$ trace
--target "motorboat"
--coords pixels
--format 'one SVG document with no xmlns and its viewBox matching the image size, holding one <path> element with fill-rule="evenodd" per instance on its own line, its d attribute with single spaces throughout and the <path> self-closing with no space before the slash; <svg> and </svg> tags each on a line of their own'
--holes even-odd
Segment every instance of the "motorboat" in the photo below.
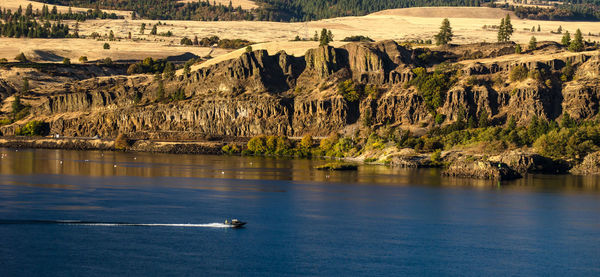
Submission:
<svg viewBox="0 0 600 277">
<path fill-rule="evenodd" d="M 224 224 L 231 226 L 233 228 L 239 228 L 243 227 L 246 223 L 246 222 L 239 221 L 238 219 L 232 219 L 231 221 L 225 220 Z"/>
</svg>

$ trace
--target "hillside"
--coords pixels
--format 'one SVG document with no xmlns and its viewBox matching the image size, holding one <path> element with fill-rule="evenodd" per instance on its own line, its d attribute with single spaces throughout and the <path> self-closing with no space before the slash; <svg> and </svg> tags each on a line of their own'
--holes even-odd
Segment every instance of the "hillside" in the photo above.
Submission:
<svg viewBox="0 0 600 277">
<path fill-rule="evenodd" d="M 513 18 L 517 18 L 514 12 L 502 10 L 503 9 L 480 7 L 419 7 L 417 8 L 389 9 L 373 13 L 370 15 L 380 15 L 397 16 L 410 17 L 433 18 L 457 18 L 486 19 L 496 19 L 505 17 L 508 13 Z"/>
</svg>

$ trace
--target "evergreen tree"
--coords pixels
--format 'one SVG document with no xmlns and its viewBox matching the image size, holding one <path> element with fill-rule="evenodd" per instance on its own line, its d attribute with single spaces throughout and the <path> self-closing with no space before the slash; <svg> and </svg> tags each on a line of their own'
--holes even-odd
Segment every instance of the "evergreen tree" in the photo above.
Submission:
<svg viewBox="0 0 600 277">
<path fill-rule="evenodd" d="M 562 33 L 562 26 L 559 26 L 557 30 L 557 33 L 560 34 Z"/>
<path fill-rule="evenodd" d="M 451 41 L 453 36 L 452 28 L 451 28 L 449 20 L 446 17 L 442 22 L 439 33 L 435 35 L 436 45 L 444 45 Z"/>
<path fill-rule="evenodd" d="M 537 32 L 541 32 L 541 28 L 539 24 L 538 23 Z"/>
<path fill-rule="evenodd" d="M 478 127 L 483 128 L 488 127 L 489 123 L 489 116 L 487 110 L 483 109 L 479 114 Z"/>
<path fill-rule="evenodd" d="M 167 62 L 163 71 L 163 75 L 168 79 L 172 79 L 175 75 L 175 69 L 173 63 L 169 62 Z"/>
<path fill-rule="evenodd" d="M 536 49 L 537 49 L 537 39 L 533 36 L 532 36 L 529 42 L 528 46 L 528 50 L 532 51 Z"/>
<path fill-rule="evenodd" d="M 584 47 L 584 44 L 582 34 L 579 28 L 577 30 L 572 41 L 570 42 L 569 49 L 570 51 L 577 52 L 583 51 Z"/>
<path fill-rule="evenodd" d="M 505 37 L 505 25 L 504 18 L 502 18 L 499 27 L 497 36 L 498 42 L 503 42 Z"/>
<path fill-rule="evenodd" d="M 331 40 L 331 38 L 329 36 L 327 29 L 323 28 L 321 32 L 320 39 L 319 37 L 320 46 L 328 45 Z"/>
<path fill-rule="evenodd" d="M 563 45 L 568 47 L 570 43 L 571 39 L 570 33 L 567 31 L 566 31 L 562 38 L 561 42 L 562 44 Z"/>
<path fill-rule="evenodd" d="M 505 20 L 505 31 L 504 29 L 505 35 L 505 41 L 509 41 L 514 31 L 514 30 L 513 26 L 511 22 L 510 16 L 511 15 L 507 14 Z"/>
<path fill-rule="evenodd" d="M 515 54 L 520 54 L 522 53 L 522 49 L 520 44 L 517 44 L 515 47 Z"/>
<path fill-rule="evenodd" d="M 150 33 L 150 35 L 157 35 L 157 25 L 153 25 L 153 27 Z"/>
<path fill-rule="evenodd" d="M 14 99 L 11 106 L 12 110 L 12 112 L 13 116 L 20 112 L 24 107 L 22 103 L 21 104 L 20 96 L 16 94 L 14 95 Z"/>
<path fill-rule="evenodd" d="M 21 89 L 22 94 L 24 94 L 28 93 L 30 89 L 29 82 L 27 77 L 25 77 L 24 79 L 23 77 L 23 82 L 22 91 Z"/>
</svg>

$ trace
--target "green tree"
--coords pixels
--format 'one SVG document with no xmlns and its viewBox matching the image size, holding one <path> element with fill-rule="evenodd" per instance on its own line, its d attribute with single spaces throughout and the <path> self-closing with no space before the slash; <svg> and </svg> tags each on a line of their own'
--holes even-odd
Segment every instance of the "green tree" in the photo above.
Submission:
<svg viewBox="0 0 600 277">
<path fill-rule="evenodd" d="M 434 36 L 436 41 L 436 45 L 445 45 L 449 43 L 452 39 L 453 35 L 452 29 L 449 21 L 446 17 L 442 22 L 439 33 L 438 34 Z"/>
<path fill-rule="evenodd" d="M 487 110 L 483 109 L 482 110 L 479 115 L 478 122 L 478 127 L 479 127 L 483 128 L 488 127 L 489 123 L 489 116 Z"/>
<path fill-rule="evenodd" d="M 539 24 L 538 23 L 537 32 L 541 32 L 541 28 Z"/>
<path fill-rule="evenodd" d="M 144 23 L 142 23 L 140 29 L 140 34 L 143 35 L 145 31 L 146 24 Z"/>
<path fill-rule="evenodd" d="M 153 25 L 153 27 L 150 33 L 150 35 L 157 35 L 157 25 Z"/>
<path fill-rule="evenodd" d="M 104 43 L 103 48 L 103 49 L 107 50 L 110 49 L 110 44 L 108 43 Z"/>
<path fill-rule="evenodd" d="M 167 62 L 163 70 L 163 75 L 168 79 L 172 79 L 175 75 L 175 69 L 173 63 L 169 62 Z"/>
<path fill-rule="evenodd" d="M 30 88 L 29 82 L 27 77 L 24 77 L 23 80 L 22 93 L 23 94 L 25 94 L 29 92 Z"/>
<path fill-rule="evenodd" d="M 565 33 L 562 38 L 561 43 L 563 45 L 568 47 L 569 46 L 571 41 L 571 37 L 569 31 L 565 31 Z"/>
<path fill-rule="evenodd" d="M 562 26 L 559 26 L 557 30 L 557 33 L 560 34 L 561 34 L 563 29 L 562 30 Z"/>
<path fill-rule="evenodd" d="M 18 95 L 14 95 L 14 99 L 11 106 L 12 110 L 12 112 L 13 116 L 14 116 L 20 112 L 24 107 L 25 106 L 21 103 L 20 96 Z"/>
<path fill-rule="evenodd" d="M 63 60 L 63 64 L 68 65 L 72 64 L 71 63 L 70 59 L 65 57 Z"/>
<path fill-rule="evenodd" d="M 583 37 L 581 32 L 580 29 L 577 29 L 577 30 L 572 41 L 571 41 L 569 46 L 569 50 L 573 52 L 578 52 L 583 51 L 584 47 Z"/>
<path fill-rule="evenodd" d="M 80 63 L 86 63 L 88 60 L 87 56 L 80 56 L 79 59 Z"/>
<path fill-rule="evenodd" d="M 502 18 L 500 23 L 497 35 L 498 42 L 503 42 L 505 37 L 505 25 L 504 18 Z"/>
<path fill-rule="evenodd" d="M 332 41 L 330 36 L 328 35 L 331 33 L 326 30 L 328 29 L 323 28 L 321 32 L 320 39 L 319 37 L 320 46 L 328 45 L 330 41 L 331 42 Z"/>
<path fill-rule="evenodd" d="M 505 42 L 509 41 L 514 31 L 514 29 L 511 22 L 510 16 L 507 14 L 505 18 L 501 19 L 501 22 L 499 28 L 497 37 L 499 42 Z"/>
<path fill-rule="evenodd" d="M 529 42 L 528 46 L 528 50 L 532 51 L 536 49 L 537 49 L 537 39 L 533 36 L 532 36 Z"/>
<path fill-rule="evenodd" d="M 517 44 L 515 47 L 515 54 L 521 54 L 522 50 L 521 46 L 519 45 L 521 44 Z"/>
</svg>

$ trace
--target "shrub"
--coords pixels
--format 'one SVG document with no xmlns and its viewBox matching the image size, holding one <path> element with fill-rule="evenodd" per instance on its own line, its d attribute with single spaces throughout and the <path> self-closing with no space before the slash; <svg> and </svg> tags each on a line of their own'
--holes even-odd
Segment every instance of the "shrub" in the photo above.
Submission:
<svg viewBox="0 0 600 277">
<path fill-rule="evenodd" d="M 88 62 L 88 60 L 87 56 L 83 56 L 79 57 L 79 59 L 80 63 L 84 63 Z"/>
<path fill-rule="evenodd" d="M 245 51 L 246 52 L 248 53 L 253 51 L 252 46 L 246 46 Z"/>
<path fill-rule="evenodd" d="M 281 155 L 291 155 L 293 154 L 291 141 L 285 136 L 259 136 L 251 139 L 247 144 L 247 150 L 255 154 L 259 154 L 274 155 L 272 154 Z"/>
<path fill-rule="evenodd" d="M 66 65 L 70 65 L 71 63 L 70 59 L 68 58 L 64 58 L 62 62 L 62 63 Z"/>
<path fill-rule="evenodd" d="M 520 54 L 522 53 L 522 49 L 520 45 L 521 44 L 517 44 L 515 47 L 515 54 Z"/>
<path fill-rule="evenodd" d="M 301 140 L 298 146 L 302 149 L 310 149 L 314 145 L 314 141 L 311 135 L 305 135 Z"/>
<path fill-rule="evenodd" d="M 574 74 L 574 69 L 570 61 L 567 61 L 566 65 L 565 66 L 562 70 L 561 79 L 561 81 L 565 82 L 571 80 Z"/>
<path fill-rule="evenodd" d="M 222 152 L 228 155 L 231 155 L 240 152 L 238 147 L 235 145 L 226 145 L 222 147 Z"/>
<path fill-rule="evenodd" d="M 443 105 L 446 91 L 451 87 L 454 81 L 445 74 L 440 72 L 428 73 L 425 68 L 420 67 L 413 70 L 415 77 L 410 82 L 411 85 L 415 85 L 429 110 L 433 112 L 439 107 Z"/>
<path fill-rule="evenodd" d="M 48 134 L 49 132 L 49 124 L 45 122 L 39 121 L 30 121 L 22 127 L 18 128 L 15 130 L 15 134 L 21 136 L 43 136 Z"/>
<path fill-rule="evenodd" d="M 509 79 L 514 82 L 515 81 L 521 81 L 526 79 L 528 75 L 528 71 L 524 66 L 520 65 L 519 65 L 512 68 L 509 74 Z"/>
<path fill-rule="evenodd" d="M 131 146 L 130 142 L 127 136 L 121 133 L 122 134 L 118 134 L 114 141 L 114 148 L 117 149 L 122 150 L 126 149 Z"/>
<path fill-rule="evenodd" d="M 353 102 L 357 101 L 361 99 L 363 95 L 363 91 L 361 87 L 353 82 L 353 80 L 349 79 L 338 84 L 338 93 L 348 102 Z"/>
<path fill-rule="evenodd" d="M 186 37 L 183 37 L 180 42 L 181 45 L 193 45 L 193 41 L 190 39 Z"/>
<path fill-rule="evenodd" d="M 355 35 L 357 36 L 352 36 L 344 38 L 342 41 L 347 42 L 373 42 L 375 41 L 367 36 L 359 35 Z"/>
<path fill-rule="evenodd" d="M 24 53 L 21 52 L 21 53 L 16 56 L 15 59 L 16 60 L 20 62 L 27 62 L 28 60 L 24 54 Z"/>
<path fill-rule="evenodd" d="M 326 138 L 321 140 L 319 147 L 321 151 L 326 152 L 330 151 L 340 138 L 339 134 L 335 133 L 332 134 Z"/>
<path fill-rule="evenodd" d="M 110 49 L 110 44 L 108 43 L 104 43 L 103 45 L 103 49 L 107 50 Z"/>
<path fill-rule="evenodd" d="M 435 123 L 439 125 L 443 123 L 445 120 L 446 116 L 442 114 L 436 114 L 435 119 Z"/>
</svg>

